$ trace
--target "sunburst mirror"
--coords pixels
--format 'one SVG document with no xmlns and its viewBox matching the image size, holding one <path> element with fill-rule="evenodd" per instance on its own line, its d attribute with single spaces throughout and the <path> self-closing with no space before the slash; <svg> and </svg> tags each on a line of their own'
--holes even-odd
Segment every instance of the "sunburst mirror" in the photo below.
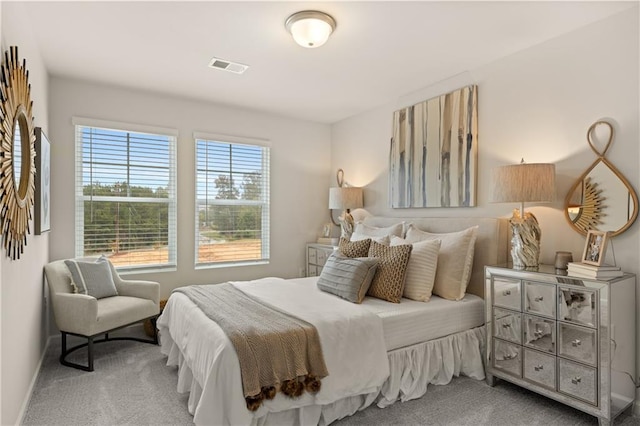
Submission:
<svg viewBox="0 0 640 426">
<path fill-rule="evenodd" d="M 2 140 L 0 163 L 0 223 L 3 239 L 3 244 L 8 256 L 18 260 L 26 245 L 32 206 L 34 202 L 35 180 L 35 137 L 32 112 L 32 104 L 25 59 L 21 64 L 18 58 L 18 47 L 12 46 L 5 54 L 2 70 L 0 89 L 0 106 L 2 114 L 2 125 L 0 129 Z"/>
</svg>

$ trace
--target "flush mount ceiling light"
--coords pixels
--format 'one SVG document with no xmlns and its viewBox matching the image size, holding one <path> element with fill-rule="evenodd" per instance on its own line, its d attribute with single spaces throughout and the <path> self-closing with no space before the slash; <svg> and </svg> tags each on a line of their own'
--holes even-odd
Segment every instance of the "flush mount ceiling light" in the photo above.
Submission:
<svg viewBox="0 0 640 426">
<path fill-rule="evenodd" d="M 288 17 L 285 22 L 285 26 L 292 35 L 296 43 L 306 48 L 314 48 L 322 46 L 328 39 L 330 35 L 336 28 L 336 22 L 333 17 L 323 12 L 309 10 L 295 13 Z"/>
</svg>

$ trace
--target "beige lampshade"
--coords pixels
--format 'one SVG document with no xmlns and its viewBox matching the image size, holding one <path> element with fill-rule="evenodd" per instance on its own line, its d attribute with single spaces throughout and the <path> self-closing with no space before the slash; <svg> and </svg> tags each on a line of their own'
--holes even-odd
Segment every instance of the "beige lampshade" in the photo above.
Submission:
<svg viewBox="0 0 640 426">
<path fill-rule="evenodd" d="M 542 163 L 522 163 L 522 164 L 503 166 L 493 169 L 493 185 L 492 202 L 517 202 L 521 203 L 526 202 L 552 202 L 555 194 L 555 165 Z"/>
<path fill-rule="evenodd" d="M 362 188 L 356 187 L 331 187 L 329 195 L 329 209 L 346 210 L 348 209 L 363 208 L 363 192 Z"/>
</svg>

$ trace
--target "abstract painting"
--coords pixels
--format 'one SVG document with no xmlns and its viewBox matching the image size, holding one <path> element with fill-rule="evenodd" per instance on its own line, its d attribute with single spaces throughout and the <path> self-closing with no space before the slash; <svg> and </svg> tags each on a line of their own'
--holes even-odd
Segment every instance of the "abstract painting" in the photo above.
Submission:
<svg viewBox="0 0 640 426">
<path fill-rule="evenodd" d="M 477 85 L 471 85 L 419 103 L 394 112 L 389 162 L 389 184 L 390 204 L 392 208 L 462 207 L 471 207 L 476 205 L 478 112 L 477 111 Z"/>
</svg>

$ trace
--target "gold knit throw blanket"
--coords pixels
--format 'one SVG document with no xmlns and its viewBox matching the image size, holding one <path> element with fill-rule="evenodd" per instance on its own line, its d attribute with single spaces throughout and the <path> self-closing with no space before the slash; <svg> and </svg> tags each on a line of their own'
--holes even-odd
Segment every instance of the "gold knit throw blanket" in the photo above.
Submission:
<svg viewBox="0 0 640 426">
<path fill-rule="evenodd" d="M 279 390 L 289 397 L 299 397 L 305 390 L 314 393 L 320 390 L 320 379 L 328 375 L 317 330 L 312 324 L 277 309 L 248 295 L 229 283 L 213 285 L 197 285 L 179 288 L 174 290 L 188 296 L 207 316 L 218 324 L 230 339 L 236 351 L 240 365 L 244 394 L 248 409 L 254 411 L 258 409 L 264 399 L 272 399 Z"/>
</svg>

